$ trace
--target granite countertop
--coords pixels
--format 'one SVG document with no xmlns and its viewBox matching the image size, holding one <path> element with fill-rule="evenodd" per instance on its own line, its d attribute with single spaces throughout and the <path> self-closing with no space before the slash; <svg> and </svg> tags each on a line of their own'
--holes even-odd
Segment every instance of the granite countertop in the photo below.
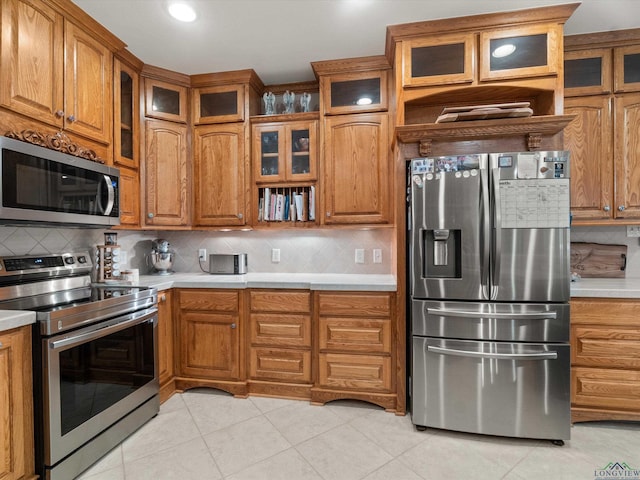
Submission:
<svg viewBox="0 0 640 480">
<path fill-rule="evenodd" d="M 617 298 L 636 298 L 640 299 L 640 278 L 583 278 L 571 283 L 571 297 L 594 297 Z"/>
<path fill-rule="evenodd" d="M 263 288 L 327 290 L 362 291 L 396 291 L 397 285 L 394 275 L 329 274 L 281 273 L 250 273 L 242 275 L 214 275 L 203 273 L 177 273 L 170 275 L 161 276 L 155 275 L 146 275 L 140 276 L 139 285 L 152 286 L 160 290 L 172 288 L 234 288 L 238 289 L 251 288 Z"/>
<path fill-rule="evenodd" d="M 0 310 L 0 332 L 19 327 L 32 324 L 36 321 L 36 312 L 26 311 Z"/>
</svg>

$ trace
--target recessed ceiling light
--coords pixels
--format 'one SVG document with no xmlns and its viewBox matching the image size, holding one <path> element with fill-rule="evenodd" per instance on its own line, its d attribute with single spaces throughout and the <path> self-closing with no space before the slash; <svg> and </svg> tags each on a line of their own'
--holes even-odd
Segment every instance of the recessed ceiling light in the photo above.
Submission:
<svg viewBox="0 0 640 480">
<path fill-rule="evenodd" d="M 503 44 L 495 49 L 492 53 L 492 56 L 496 58 L 500 58 L 508 56 L 515 52 L 516 48 L 516 46 L 512 44 Z"/>
<path fill-rule="evenodd" d="M 190 6 L 184 3 L 171 3 L 168 7 L 169 13 L 175 18 L 180 21 L 187 22 L 193 22 L 196 18 L 196 14 L 194 9 Z"/>
</svg>

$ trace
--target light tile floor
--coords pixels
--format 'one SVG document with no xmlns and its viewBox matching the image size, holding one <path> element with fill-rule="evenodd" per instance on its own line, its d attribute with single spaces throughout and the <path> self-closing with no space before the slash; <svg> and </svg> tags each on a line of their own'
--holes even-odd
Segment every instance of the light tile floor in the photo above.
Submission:
<svg viewBox="0 0 640 480">
<path fill-rule="evenodd" d="M 562 448 L 545 441 L 484 436 L 437 430 L 415 431 L 408 416 L 395 416 L 375 406 L 358 402 L 338 401 L 320 407 L 301 401 L 254 397 L 238 399 L 217 390 L 199 389 L 175 395 L 162 405 L 159 414 L 82 475 L 81 480 L 189 480 L 193 479 L 264 480 L 392 480 L 455 479 L 556 480 L 567 479 L 594 480 L 597 471 L 611 462 L 623 462 L 634 468 L 640 468 L 640 423 L 606 422 L 577 424 L 572 427 L 571 438 Z"/>
</svg>

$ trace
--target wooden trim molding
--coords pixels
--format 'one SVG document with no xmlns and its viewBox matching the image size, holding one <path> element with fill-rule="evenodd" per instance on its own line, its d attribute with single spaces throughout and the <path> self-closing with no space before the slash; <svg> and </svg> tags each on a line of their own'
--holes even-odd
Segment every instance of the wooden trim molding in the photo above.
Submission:
<svg viewBox="0 0 640 480">
<path fill-rule="evenodd" d="M 32 130 L 23 130 L 19 132 L 13 131 L 9 131 L 5 133 L 6 137 L 26 142 L 92 161 L 99 163 L 104 164 L 105 160 L 99 157 L 95 151 L 91 149 L 85 148 L 72 141 L 65 133 L 60 131 L 53 134 L 43 133 Z"/>
</svg>

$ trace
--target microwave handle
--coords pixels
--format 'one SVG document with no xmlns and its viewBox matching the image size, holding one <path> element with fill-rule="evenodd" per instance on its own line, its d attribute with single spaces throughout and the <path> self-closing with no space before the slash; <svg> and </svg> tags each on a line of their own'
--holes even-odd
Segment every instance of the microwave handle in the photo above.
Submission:
<svg viewBox="0 0 640 480">
<path fill-rule="evenodd" d="M 102 179 L 106 185 L 107 191 L 107 204 L 105 208 L 101 208 L 102 214 L 106 216 L 110 215 L 113 209 L 115 201 L 115 190 L 112 184 L 111 178 L 107 175 L 103 175 Z M 98 205 L 101 207 L 103 205 Z"/>
</svg>

